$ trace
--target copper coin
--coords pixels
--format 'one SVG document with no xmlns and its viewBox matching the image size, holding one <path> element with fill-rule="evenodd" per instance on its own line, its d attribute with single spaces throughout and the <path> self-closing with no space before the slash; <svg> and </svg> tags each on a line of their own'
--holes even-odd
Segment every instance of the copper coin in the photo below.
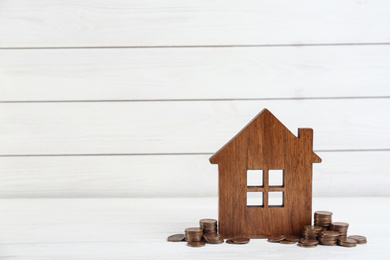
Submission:
<svg viewBox="0 0 390 260">
<path fill-rule="evenodd" d="M 185 232 L 203 232 L 203 229 L 201 228 L 196 227 L 193 227 L 185 229 Z"/>
<path fill-rule="evenodd" d="M 219 244 L 224 242 L 224 241 L 219 234 L 215 233 L 210 233 L 203 235 L 203 236 L 206 241 L 207 242 L 211 244 Z"/>
<path fill-rule="evenodd" d="M 318 232 L 322 231 L 323 228 L 321 226 L 311 225 L 306 225 L 308 226 L 304 226 L 304 231 L 310 231 L 308 232 L 313 231 L 318 231 Z"/>
<path fill-rule="evenodd" d="M 202 219 L 198 222 L 200 222 L 200 224 L 206 224 L 213 225 L 217 223 L 217 220 L 215 219 Z"/>
<path fill-rule="evenodd" d="M 210 239 L 219 238 L 221 237 L 220 234 L 216 233 L 207 233 L 209 234 L 205 234 L 202 236 L 206 239 Z"/>
<path fill-rule="evenodd" d="M 298 242 L 301 238 L 299 236 L 293 235 L 287 235 L 285 238 L 285 240 L 289 241 Z"/>
<path fill-rule="evenodd" d="M 357 244 L 363 244 L 367 243 L 367 241 L 366 237 L 359 235 L 352 235 L 347 237 L 350 239 L 353 239 L 357 241 Z"/>
<path fill-rule="evenodd" d="M 317 215 L 326 216 L 331 216 L 334 214 L 332 212 L 328 211 L 317 211 L 313 214 Z"/>
<path fill-rule="evenodd" d="M 316 245 L 309 245 L 300 243 L 296 244 L 301 247 L 308 248 L 314 248 L 318 246 Z"/>
<path fill-rule="evenodd" d="M 339 232 L 333 231 L 322 231 L 320 234 L 320 235 L 328 237 L 337 237 L 341 234 Z"/>
<path fill-rule="evenodd" d="M 212 244 L 221 244 L 225 241 L 221 238 L 220 239 L 210 240 L 212 241 L 207 241 L 207 243 Z"/>
<path fill-rule="evenodd" d="M 205 246 L 205 242 L 189 242 L 188 241 L 187 246 L 192 247 L 201 247 Z"/>
<path fill-rule="evenodd" d="M 320 242 L 318 240 L 312 239 L 304 239 L 306 238 L 302 239 L 301 238 L 300 243 L 308 245 L 316 245 Z"/>
<path fill-rule="evenodd" d="M 337 240 L 341 243 L 348 244 L 356 244 L 356 240 L 349 238 L 340 238 Z"/>
<path fill-rule="evenodd" d="M 336 226 L 342 228 L 348 228 L 349 224 L 345 222 L 332 222 L 331 225 Z"/>
<path fill-rule="evenodd" d="M 248 238 L 240 237 L 236 237 L 238 238 L 232 238 L 231 240 L 236 244 L 245 244 L 249 243 L 250 239 Z"/>
<path fill-rule="evenodd" d="M 293 241 L 283 240 L 278 243 L 282 244 L 294 244 L 298 241 Z"/>
<path fill-rule="evenodd" d="M 226 242 L 226 243 L 231 244 L 235 244 L 231 239 L 227 239 Z"/>
<path fill-rule="evenodd" d="M 274 235 L 276 236 L 271 236 L 268 238 L 268 242 L 278 242 L 283 240 L 287 237 L 284 235 Z"/>
<path fill-rule="evenodd" d="M 169 236 L 167 239 L 167 241 L 172 242 L 178 242 L 185 241 L 185 235 L 183 234 L 176 234 Z"/>
<path fill-rule="evenodd" d="M 321 245 L 328 246 L 337 246 L 337 243 L 321 243 Z"/>
</svg>

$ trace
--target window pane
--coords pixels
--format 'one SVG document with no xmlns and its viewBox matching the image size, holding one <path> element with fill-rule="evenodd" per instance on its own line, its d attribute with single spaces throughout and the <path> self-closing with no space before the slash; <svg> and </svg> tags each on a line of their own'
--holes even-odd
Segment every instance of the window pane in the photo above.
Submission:
<svg viewBox="0 0 390 260">
<path fill-rule="evenodd" d="M 247 170 L 247 186 L 256 187 L 263 187 L 263 170 Z"/>
<path fill-rule="evenodd" d="M 269 186 L 277 186 L 281 187 L 284 186 L 284 171 L 282 170 L 269 170 Z"/>
<path fill-rule="evenodd" d="M 263 192 L 247 192 L 247 206 L 250 207 L 263 207 Z"/>
<path fill-rule="evenodd" d="M 268 206 L 271 207 L 283 207 L 284 205 L 284 192 L 269 192 L 268 195 Z"/>
</svg>

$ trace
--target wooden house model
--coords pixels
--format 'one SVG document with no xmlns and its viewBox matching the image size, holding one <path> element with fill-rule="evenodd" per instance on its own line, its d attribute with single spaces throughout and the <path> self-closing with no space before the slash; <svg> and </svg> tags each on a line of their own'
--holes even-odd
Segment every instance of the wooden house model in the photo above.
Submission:
<svg viewBox="0 0 390 260">
<path fill-rule="evenodd" d="M 312 197 L 312 163 L 320 163 L 322 159 L 313 152 L 313 129 L 298 128 L 298 138 L 292 133 L 268 110 L 264 109 L 243 129 L 231 140 L 210 158 L 211 164 L 218 164 L 219 174 L 219 233 L 225 238 L 237 237 L 262 238 L 272 235 L 282 234 L 287 235 L 299 235 L 304 225 L 311 225 Z"/>
</svg>

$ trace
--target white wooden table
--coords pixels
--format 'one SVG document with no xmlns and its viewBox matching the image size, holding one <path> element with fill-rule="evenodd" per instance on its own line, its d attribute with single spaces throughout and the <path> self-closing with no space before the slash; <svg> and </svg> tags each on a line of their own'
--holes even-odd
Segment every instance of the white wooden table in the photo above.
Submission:
<svg viewBox="0 0 390 260">
<path fill-rule="evenodd" d="M 390 216 L 389 212 L 390 198 L 313 198 L 313 210 L 329 210 L 334 212 L 333 220 L 350 222 L 349 234 L 359 234 L 367 237 L 369 243 L 352 248 L 319 246 L 312 249 L 301 248 L 295 245 L 285 245 L 269 243 L 264 239 L 252 240 L 246 245 L 207 245 L 202 248 L 190 248 L 184 243 L 167 242 L 166 238 L 171 234 L 182 233 L 186 227 L 197 226 L 199 219 L 207 217 L 217 218 L 217 198 L 162 198 L 128 199 L 0 199 L 0 259 L 125 259 L 294 259 L 390 259 Z"/>
</svg>

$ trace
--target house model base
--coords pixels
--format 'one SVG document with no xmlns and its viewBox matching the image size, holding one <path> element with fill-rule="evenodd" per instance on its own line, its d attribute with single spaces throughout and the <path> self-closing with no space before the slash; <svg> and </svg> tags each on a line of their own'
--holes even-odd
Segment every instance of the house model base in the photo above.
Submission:
<svg viewBox="0 0 390 260">
<path fill-rule="evenodd" d="M 311 224 L 312 206 L 312 164 L 322 162 L 320 158 L 313 152 L 313 129 L 298 128 L 298 138 L 292 133 L 268 110 L 264 109 L 242 130 L 231 140 L 210 158 L 211 164 L 218 164 L 219 174 L 219 232 L 223 238 L 239 237 L 262 238 L 277 234 L 292 235 L 299 235 L 303 227 Z"/>
</svg>

